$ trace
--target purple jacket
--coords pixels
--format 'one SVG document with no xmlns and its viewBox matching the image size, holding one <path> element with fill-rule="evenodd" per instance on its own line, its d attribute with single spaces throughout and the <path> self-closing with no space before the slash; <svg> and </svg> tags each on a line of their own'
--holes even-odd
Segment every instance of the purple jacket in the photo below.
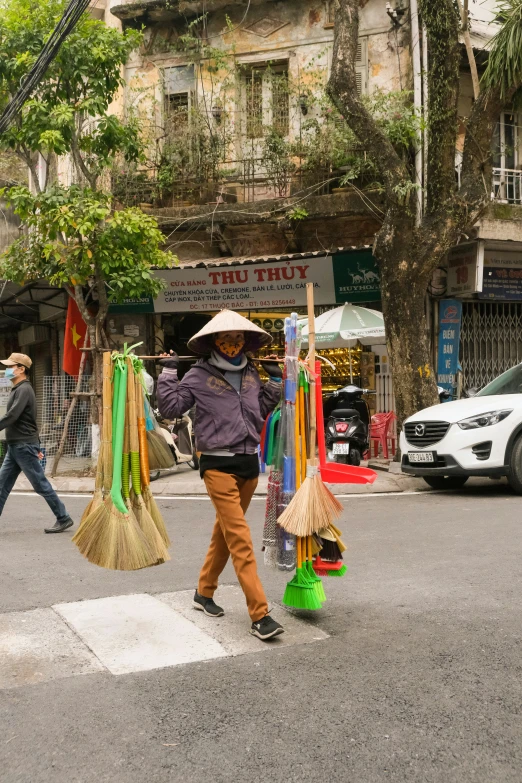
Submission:
<svg viewBox="0 0 522 783">
<path fill-rule="evenodd" d="M 178 418 L 196 404 L 195 438 L 197 451 L 208 451 L 224 449 L 237 453 L 254 453 L 260 442 L 260 434 L 266 418 L 280 400 L 282 384 L 272 381 L 263 384 L 255 367 L 249 362 L 242 372 L 242 382 L 240 394 L 226 381 L 222 373 L 205 359 L 200 359 L 194 367 L 186 374 L 181 382 L 177 379 L 177 371 L 164 368 L 158 379 L 157 390 L 157 401 L 161 415 L 168 419 Z"/>
</svg>

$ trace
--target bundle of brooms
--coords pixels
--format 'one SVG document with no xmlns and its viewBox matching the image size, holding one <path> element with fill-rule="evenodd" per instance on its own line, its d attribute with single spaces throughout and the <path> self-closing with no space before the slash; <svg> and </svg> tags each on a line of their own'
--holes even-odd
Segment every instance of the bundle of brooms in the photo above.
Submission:
<svg viewBox="0 0 522 783">
<path fill-rule="evenodd" d="M 313 284 L 309 283 L 307 287 L 307 297 L 309 344 L 308 364 L 310 380 L 309 406 L 310 436 L 306 476 L 290 503 L 278 520 L 278 524 L 288 532 L 300 538 L 306 538 L 323 529 L 328 528 L 335 518 L 339 516 L 342 511 L 342 506 L 322 481 L 316 463 L 316 439 L 317 431 L 316 424 L 315 351 L 315 330 Z"/>
<path fill-rule="evenodd" d="M 142 474 L 141 465 L 146 463 L 148 455 L 140 456 L 140 444 L 147 443 L 139 438 L 139 419 L 143 417 L 143 403 L 136 405 L 137 391 L 141 375 L 141 362 L 131 359 L 126 348 L 123 354 L 103 354 L 103 406 L 102 439 L 96 475 L 95 493 L 84 513 L 78 530 L 73 539 L 80 552 L 92 563 L 112 570 L 136 570 L 164 562 L 170 558 L 166 549 L 168 539 L 163 521 L 154 501 L 141 495 Z M 131 499 L 129 479 L 131 475 L 134 494 Z"/>
</svg>

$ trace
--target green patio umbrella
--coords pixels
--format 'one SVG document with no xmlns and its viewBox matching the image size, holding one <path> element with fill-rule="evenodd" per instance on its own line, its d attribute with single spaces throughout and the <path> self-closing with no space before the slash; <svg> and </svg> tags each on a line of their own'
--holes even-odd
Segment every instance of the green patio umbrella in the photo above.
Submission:
<svg viewBox="0 0 522 783">
<path fill-rule="evenodd" d="M 358 342 L 364 345 L 385 344 L 385 332 L 383 314 L 378 311 L 346 303 L 344 305 L 328 311 L 315 318 L 316 344 L 317 349 L 325 348 L 354 347 Z M 305 324 L 302 333 L 302 341 L 305 346 L 308 342 L 308 328 Z M 350 376 L 353 380 L 353 372 Z"/>
</svg>

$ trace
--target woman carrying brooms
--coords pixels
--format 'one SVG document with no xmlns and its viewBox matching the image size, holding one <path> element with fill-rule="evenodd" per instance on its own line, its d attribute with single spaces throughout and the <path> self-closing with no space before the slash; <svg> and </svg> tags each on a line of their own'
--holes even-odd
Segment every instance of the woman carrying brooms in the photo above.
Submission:
<svg viewBox="0 0 522 783">
<path fill-rule="evenodd" d="M 246 354 L 271 343 L 272 339 L 268 333 L 233 311 L 223 310 L 187 343 L 190 350 L 203 356 L 179 382 L 177 377 L 178 357 L 174 353 L 161 360 L 163 370 L 158 380 L 157 393 L 158 405 L 161 415 L 170 419 L 178 417 L 196 405 L 195 433 L 197 449 L 200 454 L 200 472 L 216 511 L 216 520 L 209 548 L 194 597 L 194 607 L 213 617 L 223 616 L 224 611 L 212 601 L 220 577 L 230 555 L 245 597 L 252 622 L 251 633 L 264 641 L 283 632 L 283 628 L 269 616 L 266 596 L 258 575 L 250 531 L 245 515 L 257 484 L 259 472 L 257 449 L 264 420 L 280 401 L 282 370 L 276 362 L 263 365 L 271 379 L 263 385 L 257 371 Z"/>
</svg>

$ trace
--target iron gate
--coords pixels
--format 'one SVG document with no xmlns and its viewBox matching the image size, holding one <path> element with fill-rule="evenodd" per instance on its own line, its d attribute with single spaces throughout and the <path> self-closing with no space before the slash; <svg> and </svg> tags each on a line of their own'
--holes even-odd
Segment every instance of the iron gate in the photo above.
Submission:
<svg viewBox="0 0 522 783">
<path fill-rule="evenodd" d="M 464 378 L 464 388 L 471 387 L 481 388 L 499 375 L 522 361 L 522 302 L 488 302 L 474 301 L 463 303 L 461 338 L 461 362 Z"/>
</svg>

